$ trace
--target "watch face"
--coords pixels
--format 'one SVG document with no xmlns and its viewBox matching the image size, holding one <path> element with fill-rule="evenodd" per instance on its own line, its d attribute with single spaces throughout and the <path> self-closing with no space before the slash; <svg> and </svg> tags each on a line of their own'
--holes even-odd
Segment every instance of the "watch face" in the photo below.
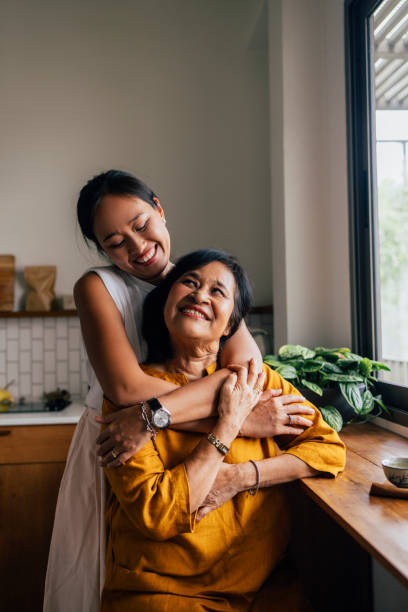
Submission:
<svg viewBox="0 0 408 612">
<path fill-rule="evenodd" d="M 169 425 L 170 421 L 169 412 L 162 408 L 158 408 L 152 415 L 152 418 L 154 426 L 160 429 L 166 428 Z"/>
</svg>

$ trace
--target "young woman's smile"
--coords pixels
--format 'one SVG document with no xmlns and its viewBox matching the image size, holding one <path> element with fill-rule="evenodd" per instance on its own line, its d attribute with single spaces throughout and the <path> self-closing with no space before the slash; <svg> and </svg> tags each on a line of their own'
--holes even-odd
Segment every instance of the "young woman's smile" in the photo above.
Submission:
<svg viewBox="0 0 408 612">
<path fill-rule="evenodd" d="M 165 223 L 164 214 L 160 206 L 154 208 L 149 204 L 137 197 L 117 195 L 108 195 L 103 198 L 96 211 L 94 222 L 94 233 L 100 245 L 112 262 L 122 270 L 149 282 L 156 283 L 166 275 L 171 266 L 169 259 L 170 255 L 170 238 Z"/>
<path fill-rule="evenodd" d="M 235 288 L 235 282 L 233 274 L 224 264 L 214 261 L 198 269 L 186 273 L 180 277 L 170 290 L 164 310 L 164 318 L 168 329 L 171 336 L 177 335 L 209 341 L 217 341 L 223 336 L 229 334 L 229 321 L 234 308 Z"/>
</svg>

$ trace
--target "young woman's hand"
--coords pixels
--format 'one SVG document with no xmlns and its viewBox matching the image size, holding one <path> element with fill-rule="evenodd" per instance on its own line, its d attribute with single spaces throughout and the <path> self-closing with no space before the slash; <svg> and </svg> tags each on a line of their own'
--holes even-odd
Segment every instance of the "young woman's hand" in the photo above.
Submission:
<svg viewBox="0 0 408 612">
<path fill-rule="evenodd" d="M 118 467 L 125 462 L 148 442 L 150 438 L 150 433 L 146 431 L 146 427 L 140 413 L 140 405 L 121 409 L 106 416 L 98 416 L 94 419 L 99 423 L 107 425 L 98 437 L 96 441 L 99 446 L 97 453 L 101 458 L 101 466 L 110 468 L 114 468 Z"/>
<path fill-rule="evenodd" d="M 258 403 L 263 387 L 265 376 L 264 372 L 259 373 L 255 365 L 255 361 L 251 358 L 248 369 L 241 365 L 228 366 L 235 371 L 228 376 L 221 389 L 218 405 L 219 422 L 224 422 L 239 430 L 243 422 L 254 406 Z"/>
<path fill-rule="evenodd" d="M 259 401 L 252 411 L 247 417 L 241 428 L 241 435 L 254 438 L 273 437 L 280 435 L 300 435 L 304 430 L 312 425 L 312 421 L 305 418 L 305 415 L 313 415 L 315 411 L 311 408 L 300 404 L 306 400 L 301 396 L 292 394 L 288 395 L 282 395 L 282 389 L 270 389 L 263 392 Z"/>
</svg>

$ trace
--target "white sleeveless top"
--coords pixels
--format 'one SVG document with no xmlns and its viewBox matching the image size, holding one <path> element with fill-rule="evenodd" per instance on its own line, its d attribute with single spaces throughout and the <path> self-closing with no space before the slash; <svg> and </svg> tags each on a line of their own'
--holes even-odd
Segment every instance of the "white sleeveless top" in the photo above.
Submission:
<svg viewBox="0 0 408 612">
<path fill-rule="evenodd" d="M 103 392 L 95 374 L 89 364 L 88 371 L 90 388 L 86 398 L 86 408 L 75 430 L 70 447 L 58 497 L 48 562 L 43 612 L 98 612 L 101 592 L 104 584 L 106 533 L 105 522 L 106 480 L 96 454 L 96 439 L 100 431 L 100 426 L 95 420 L 95 415 L 101 412 Z M 145 359 L 146 347 L 141 335 L 143 300 L 154 287 L 111 266 L 92 269 L 101 279 L 121 314 L 128 337 L 139 361 Z"/>
</svg>

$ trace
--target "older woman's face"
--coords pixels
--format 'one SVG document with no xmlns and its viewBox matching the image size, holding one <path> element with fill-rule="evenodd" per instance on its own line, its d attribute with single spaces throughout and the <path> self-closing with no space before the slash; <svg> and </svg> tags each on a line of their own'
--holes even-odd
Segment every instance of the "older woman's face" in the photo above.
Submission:
<svg viewBox="0 0 408 612">
<path fill-rule="evenodd" d="M 229 321 L 234 307 L 236 286 L 234 277 L 230 270 L 223 264 L 215 261 L 195 270 L 190 271 L 181 276 L 171 288 L 164 309 L 164 318 L 171 337 L 177 335 L 194 340 L 209 342 L 217 341 L 223 336 L 229 334 Z"/>
</svg>

